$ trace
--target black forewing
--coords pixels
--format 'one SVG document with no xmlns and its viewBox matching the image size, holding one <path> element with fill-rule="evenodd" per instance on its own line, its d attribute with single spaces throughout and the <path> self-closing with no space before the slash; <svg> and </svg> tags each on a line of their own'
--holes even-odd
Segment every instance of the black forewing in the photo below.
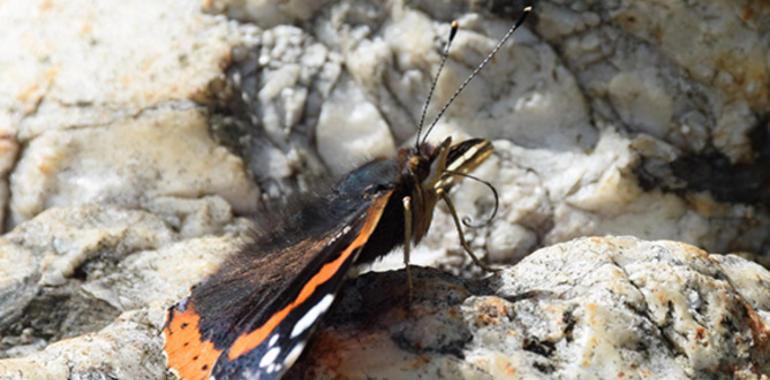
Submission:
<svg viewBox="0 0 770 380">
<path fill-rule="evenodd" d="M 187 378 L 206 378 L 216 363 L 214 374 L 222 372 L 223 362 L 226 370 L 241 370 L 226 354 L 246 336 L 251 343 L 256 342 L 259 349 L 249 353 L 249 361 L 266 348 L 259 339 L 252 339 L 250 334 L 262 331 L 266 321 L 274 322 L 277 315 L 283 315 L 287 323 L 280 326 L 284 335 L 287 326 L 298 321 L 303 311 L 308 311 L 324 292 L 335 292 L 356 255 L 350 256 L 329 281 L 325 281 L 305 304 L 296 305 L 297 297 L 304 284 L 318 279 L 316 274 L 344 251 L 350 253 L 351 241 L 356 243 L 355 255 L 361 248 L 362 228 L 367 228 L 367 237 L 371 234 L 383 211 L 398 172 L 394 161 L 379 160 L 363 166 L 350 174 L 327 195 L 311 197 L 295 208 L 287 208 L 262 217 L 264 232 L 256 235 L 223 263 L 215 273 L 193 288 L 190 297 L 169 310 L 169 321 L 164 329 L 169 366 Z M 283 313 L 292 302 L 291 313 Z"/>
<path fill-rule="evenodd" d="M 321 203 L 302 208 L 283 225 L 273 229 L 272 233 L 254 237 L 235 254 L 228 258 L 215 273 L 192 290 L 190 300 L 201 316 L 200 329 L 204 337 L 214 342 L 217 347 L 226 348 L 243 330 L 265 321 L 273 311 L 280 309 L 292 298 L 290 293 L 296 292 L 306 277 L 339 252 L 340 247 L 355 236 L 360 230 L 361 219 L 370 205 L 370 201 L 362 200 L 358 205 L 340 204 L 333 199 L 323 199 Z M 342 234 L 346 227 L 350 227 L 346 234 Z"/>
</svg>

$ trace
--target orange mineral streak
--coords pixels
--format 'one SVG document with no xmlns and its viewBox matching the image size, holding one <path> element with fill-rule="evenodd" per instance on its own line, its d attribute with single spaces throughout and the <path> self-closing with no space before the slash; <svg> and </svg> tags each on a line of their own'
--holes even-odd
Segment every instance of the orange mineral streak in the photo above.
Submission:
<svg viewBox="0 0 770 380">
<path fill-rule="evenodd" d="M 222 351 L 217 349 L 212 342 L 203 340 L 199 328 L 200 315 L 195 311 L 194 305 L 189 305 L 183 313 L 175 309 L 163 331 L 165 339 L 164 351 L 166 352 L 168 367 L 179 377 L 184 380 L 204 380 L 209 379 L 212 369 Z"/>
<path fill-rule="evenodd" d="M 284 308 L 273 315 L 270 319 L 257 329 L 247 334 L 238 337 L 230 348 L 227 358 L 232 361 L 254 349 L 262 343 L 267 337 L 286 317 L 290 312 L 309 298 L 317 288 L 333 277 L 348 258 L 358 249 L 364 245 L 377 225 L 391 193 L 387 193 L 374 201 L 367 214 L 364 224 L 355 240 L 333 261 L 327 263 L 304 285 L 296 299 Z"/>
</svg>

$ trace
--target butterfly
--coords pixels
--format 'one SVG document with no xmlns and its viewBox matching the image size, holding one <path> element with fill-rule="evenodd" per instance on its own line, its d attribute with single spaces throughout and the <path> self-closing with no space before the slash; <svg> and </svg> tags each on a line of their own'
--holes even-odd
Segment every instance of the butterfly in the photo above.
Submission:
<svg viewBox="0 0 770 380">
<path fill-rule="evenodd" d="M 373 160 L 348 173 L 325 194 L 310 198 L 275 227 L 276 234 L 254 239 L 224 261 L 215 272 L 192 289 L 190 296 L 170 308 L 162 331 L 165 339 L 164 349 L 169 369 L 182 379 L 279 379 L 301 355 L 315 327 L 334 302 L 337 292 L 353 266 L 372 262 L 403 243 L 407 277 L 411 279 L 408 265 L 411 245 L 419 242 L 429 230 L 436 203 L 444 201 L 453 217 L 462 244 L 476 264 L 483 265 L 467 246 L 453 205 L 447 194 L 461 178 L 479 179 L 469 174 L 492 154 L 493 148 L 489 140 L 473 138 L 454 144 L 450 137 L 435 146 L 425 140 L 448 106 L 521 24 L 532 8 L 530 3 L 490 54 L 458 88 L 423 135 L 421 134 L 426 110 L 436 84 L 434 80 L 424 107 L 414 146 L 402 148 L 395 158 Z M 440 74 L 448 55 L 448 49 L 458 29 L 454 21 L 436 77 Z"/>
</svg>

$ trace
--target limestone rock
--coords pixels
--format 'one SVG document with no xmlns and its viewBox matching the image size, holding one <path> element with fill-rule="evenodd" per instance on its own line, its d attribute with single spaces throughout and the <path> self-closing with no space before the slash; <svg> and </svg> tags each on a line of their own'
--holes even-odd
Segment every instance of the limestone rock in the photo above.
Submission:
<svg viewBox="0 0 770 380">
<path fill-rule="evenodd" d="M 157 338 L 156 324 L 151 322 L 146 311 L 136 311 L 123 314 L 110 325 L 97 332 L 51 344 L 43 351 L 21 358 L 0 360 L 0 375 L 3 379 L 14 380 L 35 379 L 46 380 L 78 378 L 161 379 L 165 373 L 165 363 L 161 353 L 162 343 Z"/>
<path fill-rule="evenodd" d="M 751 379 L 770 371 L 770 314 L 769 271 L 736 256 L 710 255 L 691 246 L 668 241 L 642 241 L 631 237 L 581 239 L 545 248 L 483 280 L 464 280 L 435 269 L 416 268 L 414 299 L 409 306 L 404 271 L 370 272 L 350 281 L 292 374 L 309 378 L 363 377 L 406 378 L 432 377 L 455 378 L 507 378 L 530 377 L 573 378 L 622 376 L 669 378 L 730 377 Z M 0 374 L 14 378 L 55 378 L 85 376 L 111 376 L 121 378 L 162 378 L 165 372 L 160 331 L 168 305 L 183 297 L 191 286 L 216 267 L 217 263 L 239 243 L 238 234 L 174 241 L 181 236 L 163 228 L 170 223 L 141 212 L 95 207 L 88 209 L 52 209 L 19 226 L 0 251 L 5 268 L 23 279 L 1 282 L 0 295 L 30 294 L 26 299 L 0 296 L 4 355 L 14 358 L 0 360 Z M 34 262 L 55 262 L 65 248 L 84 256 L 95 243 L 105 251 L 89 257 L 79 274 L 58 270 L 60 283 L 42 283 L 49 269 L 35 267 Z M 125 246 L 111 247 L 109 236 L 122 233 Z M 80 236 L 103 236 L 97 243 L 77 242 Z M 22 249 L 34 260 L 19 260 Z M 230 220 L 230 232 L 242 230 Z M 52 315 L 50 307 L 57 300 L 58 309 Z M 24 291 L 25 287 L 37 287 L 37 291 Z M 23 309 L 22 315 L 8 312 Z"/>
<path fill-rule="evenodd" d="M 226 198 L 238 212 L 254 211 L 259 194 L 248 178 L 241 161 L 222 147 L 215 144 L 208 135 L 206 120 L 200 111 L 194 109 L 182 110 L 163 109 L 149 112 L 138 117 L 101 128 L 53 131 L 44 134 L 33 140 L 24 150 L 11 178 L 12 199 L 11 204 L 11 222 L 15 224 L 30 218 L 48 207 L 74 205 L 98 202 L 129 207 L 136 207 L 165 196 L 196 198 L 216 193 Z"/>
<path fill-rule="evenodd" d="M 653 1 L 564 2 L 539 0 L 533 17 L 500 51 L 494 63 L 481 72 L 438 123 L 428 139 L 478 137 L 493 139 L 498 153 L 476 173 L 493 184 L 502 196 L 498 225 L 470 233 L 475 247 L 502 261 L 515 262 L 531 249 L 591 234 L 628 234 L 647 239 L 671 239 L 691 243 L 716 252 L 748 251 L 767 255 L 770 199 L 765 190 L 770 184 L 770 126 L 764 121 L 770 56 L 769 9 L 749 2 L 714 1 L 701 8 L 683 1 L 668 5 Z M 316 175 L 319 160 L 337 174 L 374 155 L 393 156 L 393 147 L 413 142 L 424 99 L 438 65 L 450 18 L 458 18 L 461 28 L 453 44 L 427 117 L 428 123 L 457 86 L 494 45 L 516 15 L 515 6 L 457 0 L 437 2 L 334 2 L 312 10 L 313 16 L 299 18 L 302 28 L 266 25 L 256 53 L 237 55 L 231 74 L 248 106 L 248 118 L 259 128 L 248 133 L 250 165 L 270 197 L 286 191 L 285 179 Z M 491 196 L 483 186 L 466 181 L 455 193 L 460 213 L 481 220 L 490 214 Z M 429 252 L 448 251 L 445 237 L 454 229 L 445 213 L 436 217 L 435 236 L 426 241 Z M 279 168 L 280 186 L 275 186 L 264 161 Z M 660 22 L 692 14 L 701 16 L 682 24 Z M 438 261 L 453 266 L 459 261 L 438 253 Z M 506 229 L 516 235 L 504 239 L 493 232 Z M 366 115 L 366 126 L 357 125 L 356 115 Z M 257 1 L 238 3 L 237 7 L 263 4 Z M 362 140 L 360 131 L 367 131 L 372 138 Z M 390 127 L 390 134 L 380 128 L 383 121 Z M 302 105 L 302 117 L 296 119 L 298 104 Z M 718 41 L 713 50 L 707 42 Z M 287 9 L 301 2 L 288 2 Z"/>
<path fill-rule="evenodd" d="M 232 47 L 237 44 L 250 45 L 254 27 L 239 27 L 222 17 L 203 15 L 195 3 L 143 1 L 117 4 L 41 0 L 4 2 L 0 7 L 3 29 L 0 35 L 0 82 L 6 83 L 0 90 L 0 130 L 3 137 L 0 194 L 3 210 L 11 209 L 10 218 L 3 218 L 12 226 L 52 206 L 98 202 L 134 205 L 155 196 L 197 196 L 222 193 L 241 212 L 253 210 L 258 194 L 237 159 L 215 146 L 207 135 L 204 114 L 194 103 L 211 101 L 213 88 L 224 79 L 223 68 L 229 62 Z M 200 177 L 204 170 L 211 173 L 212 177 Z"/>
<path fill-rule="evenodd" d="M 770 371 L 770 320 L 768 314 L 767 271 L 736 256 L 712 255 L 682 243 L 607 237 L 580 239 L 542 249 L 499 273 L 480 282 L 464 282 L 430 268 L 417 271 L 414 302 L 408 307 L 403 271 L 365 274 L 344 289 L 342 299 L 293 372 L 299 378 L 395 378 L 404 379 L 433 378 L 460 379 L 548 378 L 565 379 L 596 378 L 739 378 L 746 379 L 765 378 Z"/>
<path fill-rule="evenodd" d="M 217 263 L 240 241 L 235 237 L 244 229 L 234 222 L 224 200 L 198 201 L 196 208 L 187 200 L 180 200 L 177 206 L 172 199 L 166 199 L 167 207 L 185 211 L 180 211 L 177 217 L 186 221 L 185 225 L 210 227 L 198 230 L 199 236 L 190 236 L 193 229 L 182 227 L 180 233 L 175 227 L 179 225 L 176 219 L 163 219 L 147 212 L 95 205 L 71 208 L 53 208 L 20 225 L 12 232 L 0 238 L 0 329 L 3 337 L 0 341 L 0 356 L 19 356 L 28 351 L 33 352 L 45 343 L 94 331 L 111 324 L 120 313 L 141 310 L 159 313 L 155 320 L 163 320 L 162 311 L 169 304 L 183 296 L 190 287 L 215 268 Z M 230 231 L 226 239 L 207 236 L 212 231 Z M 212 222 L 211 214 L 221 216 Z M 224 210 L 217 210 L 217 205 L 225 205 Z"/>
<path fill-rule="evenodd" d="M 224 13 L 233 18 L 255 23 L 260 26 L 266 28 L 283 24 L 290 24 L 308 20 L 321 8 L 330 1 L 326 0 L 293 0 L 278 2 L 266 0 L 207 0 L 203 2 L 203 9 L 208 12 L 213 13 Z"/>
<path fill-rule="evenodd" d="M 193 98 L 205 99 L 210 85 L 222 76 L 222 67 L 228 62 L 232 45 L 242 40 L 244 33 L 222 18 L 208 16 L 199 12 L 199 4 L 191 3 L 144 1 L 121 3 L 118 12 L 113 3 L 92 4 L 86 1 L 40 1 L 11 1 L 3 4 L 0 13 L 3 23 L 0 81 L 6 84 L 0 93 L 0 105 L 3 113 L 10 113 L 20 137 L 26 141 L 47 130 L 78 127 L 98 126 L 137 114 L 146 108 L 165 103 L 185 102 Z"/>
</svg>

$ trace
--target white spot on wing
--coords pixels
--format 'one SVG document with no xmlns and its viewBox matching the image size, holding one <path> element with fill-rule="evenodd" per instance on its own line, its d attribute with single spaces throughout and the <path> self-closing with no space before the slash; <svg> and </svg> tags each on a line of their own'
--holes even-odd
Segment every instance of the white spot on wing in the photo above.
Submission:
<svg viewBox="0 0 770 380">
<path fill-rule="evenodd" d="M 270 339 L 270 340 L 268 343 L 268 347 L 270 347 L 274 346 L 277 341 L 278 341 L 279 337 L 279 335 L 278 334 L 274 334 Z"/>
<path fill-rule="evenodd" d="M 281 365 L 276 364 L 272 364 L 267 368 L 266 372 L 269 373 L 274 373 L 279 371 L 282 367 Z"/>
<path fill-rule="evenodd" d="M 304 349 L 305 345 L 305 342 L 299 342 L 294 346 L 286 357 L 284 361 L 284 365 L 288 367 L 292 366 L 295 361 L 297 360 Z"/>
<path fill-rule="evenodd" d="M 279 355 L 281 350 L 280 347 L 274 347 L 267 351 L 267 352 L 262 358 L 259 364 L 260 367 L 266 367 L 272 364 L 274 364 L 274 362 L 277 358 Z"/>
<path fill-rule="evenodd" d="M 315 321 L 327 310 L 334 300 L 334 296 L 331 294 L 327 294 L 303 316 L 301 317 L 292 330 L 290 337 L 295 338 L 312 326 Z"/>
</svg>

